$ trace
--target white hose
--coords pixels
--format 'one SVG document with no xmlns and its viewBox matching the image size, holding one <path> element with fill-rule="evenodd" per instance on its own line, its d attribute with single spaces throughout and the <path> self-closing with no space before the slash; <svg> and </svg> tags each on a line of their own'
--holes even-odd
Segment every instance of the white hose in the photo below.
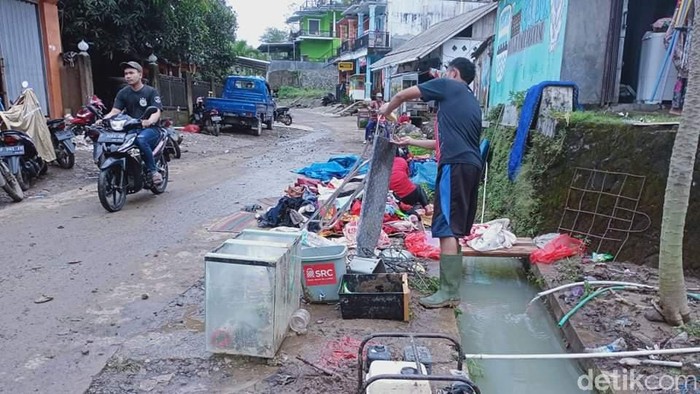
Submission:
<svg viewBox="0 0 700 394">
<path fill-rule="evenodd" d="M 616 285 L 637 287 L 642 288 L 655 290 L 659 287 L 647 285 L 635 283 L 618 281 L 588 281 L 586 282 L 579 282 L 571 283 L 564 285 L 551 289 L 538 293 L 537 296 L 530 301 L 530 304 L 534 302 L 538 299 L 544 296 L 569 288 L 583 285 L 587 284 L 592 285 Z"/>
<path fill-rule="evenodd" d="M 700 353 L 700 347 L 693 348 L 665 349 L 616 352 L 586 353 L 573 353 L 551 354 L 465 354 L 464 359 L 501 359 L 514 360 L 537 359 L 577 359 L 629 357 L 640 356 L 655 355 Z"/>
</svg>

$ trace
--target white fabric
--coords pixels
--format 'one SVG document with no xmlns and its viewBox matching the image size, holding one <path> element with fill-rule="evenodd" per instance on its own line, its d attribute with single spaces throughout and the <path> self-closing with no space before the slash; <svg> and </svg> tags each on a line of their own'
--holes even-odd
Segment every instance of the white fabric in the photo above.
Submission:
<svg viewBox="0 0 700 394">
<path fill-rule="evenodd" d="M 515 243 L 517 238 L 510 230 L 510 220 L 506 218 L 494 220 L 483 224 L 474 225 L 472 231 L 472 236 L 477 236 L 466 242 L 468 246 L 475 250 L 483 252 L 493 250 L 511 248 Z"/>
<path fill-rule="evenodd" d="M 5 128 L 24 132 L 31 137 L 41 158 L 48 162 L 56 160 L 55 152 L 46 120 L 43 114 L 37 97 L 32 89 L 25 89 L 17 104 L 14 105 L 6 111 L 0 113 L 0 118 Z"/>
</svg>

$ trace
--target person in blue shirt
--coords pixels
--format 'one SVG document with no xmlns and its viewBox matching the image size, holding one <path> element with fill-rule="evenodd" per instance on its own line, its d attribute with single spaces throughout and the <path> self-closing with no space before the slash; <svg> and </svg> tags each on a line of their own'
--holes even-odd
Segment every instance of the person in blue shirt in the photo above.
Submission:
<svg viewBox="0 0 700 394">
<path fill-rule="evenodd" d="M 449 63 L 445 77 L 434 79 L 398 92 L 390 101 L 379 109 L 380 116 L 390 114 L 404 102 L 420 98 L 426 102 L 434 101 L 437 107 L 437 116 L 435 128 L 435 140 L 417 140 L 407 137 L 394 141 L 397 145 L 404 146 L 409 145 L 436 150 L 438 165 L 433 219 L 431 229 L 433 237 L 440 239 L 440 288 L 434 295 L 420 299 L 420 304 L 427 308 L 454 307 L 460 304 L 459 286 L 462 280 L 462 254 L 459 239 L 470 234 L 477 208 L 478 191 L 482 169 L 482 163 L 479 144 L 482 130 L 482 114 L 480 106 L 469 85 L 475 77 L 475 65 L 466 58 L 458 57 Z"/>
</svg>

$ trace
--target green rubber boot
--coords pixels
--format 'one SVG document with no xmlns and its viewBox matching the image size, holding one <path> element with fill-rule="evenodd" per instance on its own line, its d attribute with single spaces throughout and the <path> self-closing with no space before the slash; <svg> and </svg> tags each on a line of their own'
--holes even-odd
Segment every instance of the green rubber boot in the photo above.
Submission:
<svg viewBox="0 0 700 394">
<path fill-rule="evenodd" d="M 420 299 L 418 303 L 427 308 L 431 308 L 454 307 L 458 306 L 461 300 L 459 290 L 463 274 L 462 255 L 441 255 L 440 264 L 440 286 L 438 291 L 432 295 Z"/>
</svg>

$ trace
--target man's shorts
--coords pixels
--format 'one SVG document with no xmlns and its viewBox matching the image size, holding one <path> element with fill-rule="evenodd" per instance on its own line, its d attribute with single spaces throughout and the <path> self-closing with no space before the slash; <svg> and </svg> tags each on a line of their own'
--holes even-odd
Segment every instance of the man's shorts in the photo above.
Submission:
<svg viewBox="0 0 700 394">
<path fill-rule="evenodd" d="M 478 193 L 481 176 L 480 168 L 471 164 L 441 164 L 438 170 L 436 185 L 434 211 L 431 229 L 433 238 L 442 238 L 461 237 L 469 235 L 475 218 L 478 200 Z"/>
</svg>

